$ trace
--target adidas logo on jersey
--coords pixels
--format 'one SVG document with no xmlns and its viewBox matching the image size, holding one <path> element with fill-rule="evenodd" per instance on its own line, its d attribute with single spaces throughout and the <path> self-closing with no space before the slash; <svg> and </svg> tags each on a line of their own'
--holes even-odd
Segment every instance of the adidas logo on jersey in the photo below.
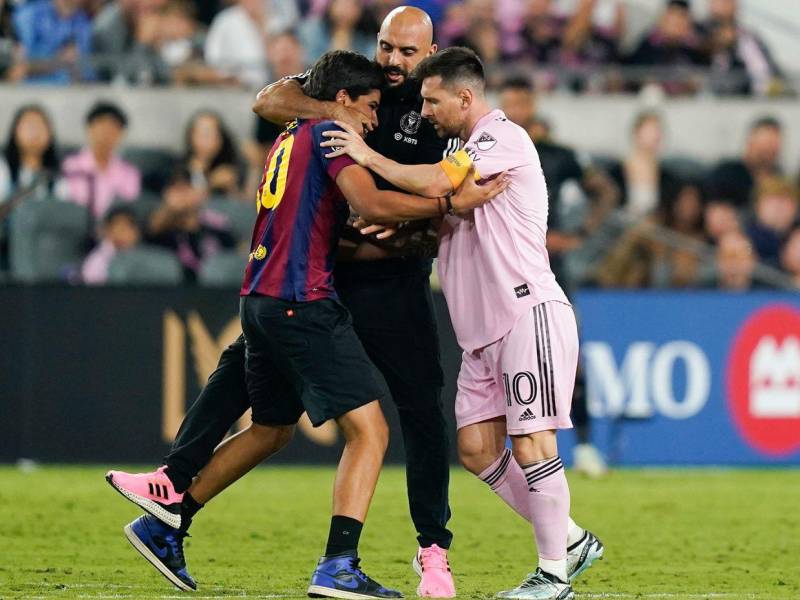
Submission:
<svg viewBox="0 0 800 600">
<path fill-rule="evenodd" d="M 518 420 L 519 421 L 521 421 L 534 420 L 536 417 L 533 413 L 530 408 L 527 408 L 522 414 Z"/>
<path fill-rule="evenodd" d="M 526 282 L 521 285 L 514 288 L 514 291 L 517 299 L 525 297 L 530 295 L 530 290 Z"/>
</svg>

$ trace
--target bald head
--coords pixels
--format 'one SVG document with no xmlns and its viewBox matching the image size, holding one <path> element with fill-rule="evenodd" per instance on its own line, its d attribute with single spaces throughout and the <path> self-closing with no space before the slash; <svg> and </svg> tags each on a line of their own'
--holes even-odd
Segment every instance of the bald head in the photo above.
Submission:
<svg viewBox="0 0 800 600">
<path fill-rule="evenodd" d="M 429 15 L 424 11 L 416 7 L 408 6 L 400 6 L 391 11 L 383 21 L 380 32 L 382 34 L 391 32 L 397 35 L 406 35 L 416 37 L 420 43 L 430 46 L 433 40 L 433 26 Z"/>
<path fill-rule="evenodd" d="M 424 11 L 418 8 L 409 6 L 400 6 L 389 13 L 383 22 L 378 36 L 376 54 L 376 60 L 383 67 L 387 82 L 391 86 L 401 85 L 407 79 L 409 74 L 423 59 L 436 51 L 436 46 L 433 42 L 433 26 L 429 15 Z"/>
</svg>

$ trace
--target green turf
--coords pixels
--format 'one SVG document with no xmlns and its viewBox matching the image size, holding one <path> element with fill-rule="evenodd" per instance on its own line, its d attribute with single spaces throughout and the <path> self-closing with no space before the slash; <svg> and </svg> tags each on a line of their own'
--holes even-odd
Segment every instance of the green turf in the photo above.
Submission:
<svg viewBox="0 0 800 600">
<path fill-rule="evenodd" d="M 230 597 L 260 598 L 301 596 L 326 537 L 332 469 L 264 467 L 241 481 L 203 510 L 196 520 L 187 547 L 188 565 L 201 586 L 197 595 L 181 594 L 139 557 L 122 536 L 122 526 L 139 514 L 135 508 L 106 485 L 101 468 L 52 467 L 25 474 L 13 468 L 0 468 L 0 598 L 197 598 Z M 598 483 L 570 474 L 574 519 L 590 528 L 606 543 L 607 557 L 587 572 L 575 585 L 578 598 L 719 598 L 800 598 L 800 504 L 800 474 L 796 471 L 633 470 L 616 472 Z M 496 499 L 486 487 L 455 467 L 451 490 L 455 542 L 450 556 L 461 597 L 489 598 L 493 592 L 512 586 L 536 563 L 530 527 Z M 367 573 L 413 597 L 416 582 L 409 565 L 417 543 L 407 515 L 403 472 L 389 467 L 382 476 L 360 547 Z"/>
</svg>

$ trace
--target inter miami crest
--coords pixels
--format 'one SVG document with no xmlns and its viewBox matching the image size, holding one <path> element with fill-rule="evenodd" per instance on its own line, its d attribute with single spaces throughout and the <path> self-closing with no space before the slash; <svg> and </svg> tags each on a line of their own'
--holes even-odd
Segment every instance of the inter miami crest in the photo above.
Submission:
<svg viewBox="0 0 800 600">
<path fill-rule="evenodd" d="M 489 134 L 485 132 L 482 132 L 475 145 L 479 150 L 483 151 L 487 151 L 493 147 L 498 141 Z"/>
<path fill-rule="evenodd" d="M 401 117 L 400 124 L 402 131 L 409 135 L 412 135 L 418 132 L 422 119 L 420 113 L 412 111 L 407 113 Z"/>
</svg>

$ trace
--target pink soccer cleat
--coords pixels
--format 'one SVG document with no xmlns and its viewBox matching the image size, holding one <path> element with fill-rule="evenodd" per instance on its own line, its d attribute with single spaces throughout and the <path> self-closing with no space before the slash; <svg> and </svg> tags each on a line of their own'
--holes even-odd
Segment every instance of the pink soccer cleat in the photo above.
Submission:
<svg viewBox="0 0 800 600">
<path fill-rule="evenodd" d="M 131 474 L 121 471 L 109 471 L 106 476 L 106 480 L 112 487 L 129 500 L 164 523 L 174 528 L 179 529 L 182 523 L 181 514 L 181 504 L 184 494 L 176 492 L 171 481 L 165 473 L 166 465 L 153 472 L 136 474 Z"/>
<path fill-rule="evenodd" d="M 420 548 L 414 558 L 412 565 L 415 571 L 421 578 L 417 591 L 418 597 L 441 598 L 452 598 L 456 596 L 455 587 L 447 556 L 447 551 L 435 544 L 430 547 Z"/>
</svg>

